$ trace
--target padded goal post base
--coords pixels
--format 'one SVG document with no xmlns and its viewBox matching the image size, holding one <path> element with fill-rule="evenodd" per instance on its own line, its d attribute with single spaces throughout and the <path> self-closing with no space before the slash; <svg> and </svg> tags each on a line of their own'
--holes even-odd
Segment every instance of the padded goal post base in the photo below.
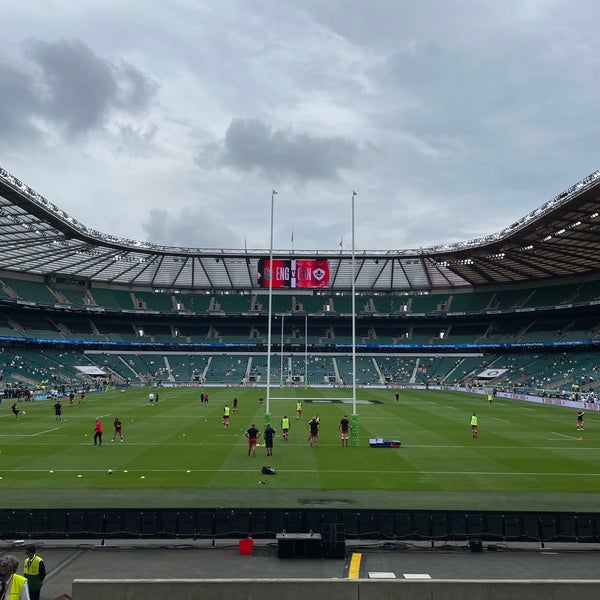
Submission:
<svg viewBox="0 0 600 600">
<path fill-rule="evenodd" d="M 369 438 L 369 446 L 376 448 L 401 448 L 401 441 L 397 440 L 385 440 L 382 438 Z"/>
</svg>

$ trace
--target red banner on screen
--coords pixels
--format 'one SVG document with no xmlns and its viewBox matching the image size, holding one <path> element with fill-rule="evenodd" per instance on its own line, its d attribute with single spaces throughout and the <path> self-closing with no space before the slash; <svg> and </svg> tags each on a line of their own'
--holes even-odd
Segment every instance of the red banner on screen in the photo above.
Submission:
<svg viewBox="0 0 600 600">
<path fill-rule="evenodd" d="M 329 267 L 327 259 L 302 259 L 298 260 L 282 259 L 273 259 L 273 279 L 272 288 L 320 288 L 327 287 L 329 283 Z M 269 288 L 271 275 L 270 260 L 267 258 L 260 258 L 258 265 L 258 286 L 264 288 Z"/>
</svg>

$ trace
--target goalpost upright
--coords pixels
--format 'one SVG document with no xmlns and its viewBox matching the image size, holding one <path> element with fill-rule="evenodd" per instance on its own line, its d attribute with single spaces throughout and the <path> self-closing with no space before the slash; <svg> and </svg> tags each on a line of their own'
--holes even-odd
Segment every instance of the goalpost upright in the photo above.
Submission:
<svg viewBox="0 0 600 600">
<path fill-rule="evenodd" d="M 360 439 L 359 421 L 357 412 L 356 385 L 356 329 L 355 266 L 355 198 L 358 194 L 353 190 L 351 205 L 351 220 L 352 236 L 351 259 L 351 285 L 352 335 L 352 392 L 351 439 L 351 446 L 358 446 Z M 273 283 L 273 240 L 274 218 L 274 198 L 277 192 L 272 189 L 271 202 L 270 225 L 269 279 L 268 311 L 267 353 L 266 410 L 264 417 L 264 425 L 271 422 L 270 404 L 272 337 L 272 305 Z M 305 389 L 307 385 L 308 363 L 307 314 L 305 314 Z M 281 363 L 283 365 L 283 316 L 282 318 Z M 280 381 L 281 386 L 283 382 L 283 369 L 281 365 Z M 287 398 L 274 398 L 278 400 Z"/>
<path fill-rule="evenodd" d="M 350 442 L 352 446 L 359 446 L 360 434 L 358 416 L 356 408 L 356 315 L 355 284 L 355 210 L 354 206 L 357 193 L 353 190 L 352 195 L 351 209 L 352 215 L 351 219 L 352 231 L 351 265 L 352 279 L 351 291 L 352 299 L 352 396 L 353 408 L 351 418 L 351 438 Z"/>
<path fill-rule="evenodd" d="M 269 283 L 268 306 L 268 326 L 267 371 L 266 394 L 266 411 L 264 417 L 264 422 L 265 426 L 271 422 L 270 405 L 270 379 L 271 357 L 272 329 L 272 301 L 273 279 L 273 247 L 274 213 L 274 198 L 277 193 L 273 188 L 271 198 L 270 225 L 270 243 L 269 266 Z"/>
</svg>

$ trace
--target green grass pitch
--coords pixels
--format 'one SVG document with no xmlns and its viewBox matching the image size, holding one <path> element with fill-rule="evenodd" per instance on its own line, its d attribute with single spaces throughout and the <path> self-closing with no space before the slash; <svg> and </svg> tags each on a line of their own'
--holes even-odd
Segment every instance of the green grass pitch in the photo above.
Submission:
<svg viewBox="0 0 600 600">
<path fill-rule="evenodd" d="M 320 507 L 538 510 L 593 511 L 600 498 L 600 413 L 587 412 L 583 434 L 575 429 L 575 409 L 525 403 L 499 398 L 489 407 L 484 396 L 428 390 L 402 390 L 400 403 L 395 403 L 392 390 L 357 389 L 360 434 L 359 447 L 342 447 L 338 427 L 341 417 L 352 414 L 352 402 L 331 402 L 329 397 L 350 398 L 351 390 L 323 389 L 272 389 L 270 411 L 277 434 L 272 458 L 261 444 L 255 457 L 248 457 L 245 432 L 253 420 L 262 431 L 265 405 L 259 406 L 258 398 L 265 395 L 264 388 L 222 388 L 207 388 L 210 404 L 201 407 L 198 388 L 161 388 L 159 405 L 150 407 L 147 388 L 87 395 L 86 403 L 70 405 L 63 399 L 63 422 L 56 422 L 52 400 L 18 404 L 27 413 L 16 420 L 6 399 L 0 406 L 0 504 L 3 508 L 78 507 Z M 308 446 L 308 419 L 317 412 L 321 422 L 319 447 Z M 240 412 L 231 415 L 229 429 L 222 427 L 222 408 L 237 395 Z M 400 439 L 400 449 L 369 448 L 369 438 Z M 100 417 L 104 425 L 103 446 L 95 448 L 92 442 L 95 417 Z M 113 419 L 118 416 L 124 425 L 124 442 L 111 441 Z M 302 421 L 295 419 L 295 402 L 304 395 L 323 400 L 305 401 Z M 282 440 L 280 422 L 285 413 L 292 420 L 288 443 Z M 479 415 L 479 437 L 473 440 L 469 424 L 473 411 Z M 275 467 L 277 475 L 261 475 L 262 465 Z"/>
</svg>

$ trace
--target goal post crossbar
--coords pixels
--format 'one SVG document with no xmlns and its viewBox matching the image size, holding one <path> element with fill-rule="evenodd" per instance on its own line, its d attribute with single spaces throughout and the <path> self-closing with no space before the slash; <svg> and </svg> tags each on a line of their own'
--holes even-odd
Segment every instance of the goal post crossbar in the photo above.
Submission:
<svg viewBox="0 0 600 600">
<path fill-rule="evenodd" d="M 318 401 L 339 400 L 337 401 L 353 400 L 352 396 L 347 398 L 345 397 L 305 397 L 307 396 L 299 397 L 290 396 L 288 397 L 273 397 L 272 395 L 271 400 L 285 400 L 306 401 L 313 400 Z"/>
</svg>

